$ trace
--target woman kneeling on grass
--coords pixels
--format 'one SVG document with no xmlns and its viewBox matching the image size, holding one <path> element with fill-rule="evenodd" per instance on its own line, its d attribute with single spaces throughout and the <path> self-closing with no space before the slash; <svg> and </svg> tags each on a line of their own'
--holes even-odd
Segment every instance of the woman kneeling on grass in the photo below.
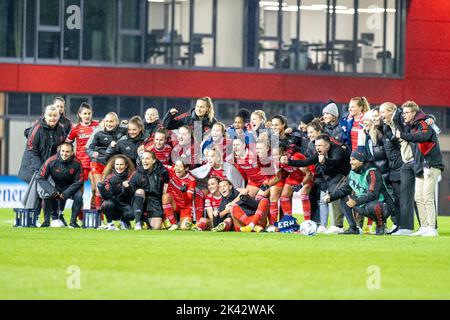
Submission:
<svg viewBox="0 0 450 320">
<path fill-rule="evenodd" d="M 159 230 L 161 227 L 163 214 L 162 203 L 164 184 L 169 182 L 169 176 L 166 169 L 156 157 L 154 153 L 146 150 L 142 155 L 141 159 L 142 163 L 131 177 L 129 184 L 134 193 L 133 208 L 135 215 L 135 230 L 142 230 L 142 222 L 146 222 L 153 229 Z M 146 217 L 144 217 L 144 212 L 148 213 Z"/>
<path fill-rule="evenodd" d="M 127 157 L 123 155 L 117 155 L 108 161 L 108 162 L 103 173 L 104 178 L 103 181 L 98 184 L 98 188 L 104 201 L 101 208 L 107 219 L 107 223 L 106 230 L 118 230 L 118 228 L 114 225 L 113 220 L 120 220 L 122 229 L 126 230 L 131 228 L 130 221 L 134 219 L 134 213 L 133 208 L 130 204 L 132 199 L 133 193 L 130 187 L 128 180 L 134 171 L 134 166 L 131 160 Z"/>
</svg>

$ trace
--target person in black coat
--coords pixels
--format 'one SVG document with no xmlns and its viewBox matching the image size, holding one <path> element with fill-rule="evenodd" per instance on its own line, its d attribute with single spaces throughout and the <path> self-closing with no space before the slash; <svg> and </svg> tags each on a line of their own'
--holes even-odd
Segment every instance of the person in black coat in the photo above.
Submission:
<svg viewBox="0 0 450 320">
<path fill-rule="evenodd" d="M 18 175 L 21 179 L 28 183 L 30 183 L 34 173 L 37 172 L 46 160 L 57 153 L 57 149 L 65 140 L 65 135 L 62 126 L 58 123 L 60 116 L 58 109 L 55 106 L 51 105 L 46 107 L 44 115 L 31 129 L 28 137 L 25 150 L 23 155 L 20 169 Z"/>
<path fill-rule="evenodd" d="M 144 214 L 145 211 L 147 213 L 148 225 L 153 229 L 161 229 L 163 214 L 162 203 L 162 199 L 164 184 L 169 182 L 169 175 L 166 169 L 159 160 L 157 160 L 156 155 L 150 151 L 144 151 L 141 158 L 142 164 L 137 169 L 131 177 L 129 184 L 134 195 L 133 204 L 133 208 L 135 216 L 135 230 L 141 230 Z"/>
<path fill-rule="evenodd" d="M 152 142 L 154 137 L 154 136 L 158 130 L 158 129 L 163 128 L 163 127 L 159 119 L 159 113 L 157 109 L 155 108 L 148 108 L 145 113 L 144 118 L 144 125 L 145 133 L 149 138 L 147 139 L 151 139 Z"/>
<path fill-rule="evenodd" d="M 74 149 L 71 143 L 65 142 L 60 146 L 58 154 L 51 157 L 46 161 L 40 170 L 37 178 L 37 182 L 48 195 L 48 198 L 44 199 L 44 213 L 45 219 L 41 227 L 50 227 L 50 216 L 58 222 L 53 226 L 59 227 L 63 226 L 64 221 L 59 212 L 64 210 L 65 204 L 68 199 L 73 199 L 72 212 L 70 223 L 70 227 L 75 228 L 80 228 L 76 222 L 76 218 L 83 205 L 83 194 L 81 190 L 84 180 L 82 165 L 80 161 L 74 157 Z M 49 181 L 49 176 L 54 182 Z M 58 219 L 62 219 L 61 223 Z"/>
<path fill-rule="evenodd" d="M 164 127 L 169 130 L 174 130 L 179 128 L 183 126 L 188 126 L 197 134 L 203 139 L 204 133 L 212 129 L 212 127 L 217 121 L 214 116 L 214 107 L 212 101 L 210 97 L 204 97 L 198 99 L 195 107 L 188 112 L 180 115 L 178 115 L 178 111 L 176 108 L 172 108 L 165 116 L 162 122 Z M 197 129 L 194 125 L 195 122 L 199 122 L 201 125 L 201 131 L 197 132 Z"/>
<path fill-rule="evenodd" d="M 99 127 L 94 131 L 86 145 L 86 151 L 91 160 L 91 171 L 95 185 L 102 181 L 102 175 L 107 163 L 108 156 L 106 152 L 108 148 L 113 144 L 115 145 L 126 133 L 127 129 L 119 125 L 119 118 L 115 112 L 109 112 L 102 121 Z M 99 190 L 96 189 L 95 206 L 98 210 L 101 206 L 101 198 Z"/>
<path fill-rule="evenodd" d="M 101 208 L 105 215 L 107 220 L 107 225 L 105 229 L 110 230 L 118 230 L 116 226 L 114 225 L 113 220 L 120 220 L 121 224 L 121 229 L 130 229 L 130 221 L 134 219 L 134 213 L 131 204 L 133 194 L 128 181 L 134 171 L 134 166 L 131 160 L 127 157 L 123 155 L 116 155 L 108 161 L 103 174 L 104 180 L 98 184 L 98 188 L 104 201 Z"/>
<path fill-rule="evenodd" d="M 110 145 L 106 151 L 106 155 L 108 159 L 117 154 L 123 154 L 132 160 L 133 164 L 136 165 L 139 156 L 138 153 L 138 148 L 143 145 L 146 138 L 144 126 L 142 121 L 139 116 L 133 116 L 128 123 L 128 131 L 127 135 L 122 137 L 118 142 L 112 141 Z"/>
</svg>

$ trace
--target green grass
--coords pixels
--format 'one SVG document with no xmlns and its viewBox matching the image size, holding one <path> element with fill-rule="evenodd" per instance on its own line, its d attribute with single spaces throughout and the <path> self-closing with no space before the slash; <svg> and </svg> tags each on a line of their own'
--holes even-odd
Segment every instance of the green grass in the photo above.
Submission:
<svg viewBox="0 0 450 320">
<path fill-rule="evenodd" d="M 13 213 L 9 210 L 0 210 L 0 299 L 432 299 L 450 299 L 450 218 L 439 217 L 440 237 L 432 238 L 321 235 L 312 237 L 287 234 L 264 234 L 172 232 L 164 231 L 118 231 L 51 229 L 22 229 L 12 228 Z M 73 265 L 78 266 L 81 272 L 81 288 L 77 290 L 67 289 L 68 267 Z M 373 290 L 367 288 L 369 266 L 379 266 L 382 288 Z"/>
</svg>

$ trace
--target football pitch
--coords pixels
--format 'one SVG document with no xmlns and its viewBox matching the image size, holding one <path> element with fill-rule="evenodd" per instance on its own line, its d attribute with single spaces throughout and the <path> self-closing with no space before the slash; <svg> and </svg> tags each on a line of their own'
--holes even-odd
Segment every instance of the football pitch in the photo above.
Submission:
<svg viewBox="0 0 450 320">
<path fill-rule="evenodd" d="M 216 300 L 241 299 L 450 299 L 450 217 L 439 217 L 439 238 L 400 237 L 365 235 L 361 236 L 329 235 L 304 236 L 293 234 L 256 233 L 246 234 L 231 232 L 223 233 L 170 231 L 121 231 L 12 228 L 13 216 L 12 210 L 2 209 L 0 213 L 0 299 L 209 299 Z"/>
</svg>

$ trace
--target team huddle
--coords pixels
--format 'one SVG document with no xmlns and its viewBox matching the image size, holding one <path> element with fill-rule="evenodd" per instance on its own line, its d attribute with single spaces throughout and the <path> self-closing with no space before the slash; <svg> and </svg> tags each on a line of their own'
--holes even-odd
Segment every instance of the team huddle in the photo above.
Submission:
<svg viewBox="0 0 450 320">
<path fill-rule="evenodd" d="M 25 182 L 38 184 L 38 200 L 32 208 L 44 210 L 44 220 L 40 227 L 80 227 L 77 220 L 82 218 L 84 182 L 89 180 L 92 189 L 91 208 L 99 211 L 106 221 L 99 227 L 107 230 L 134 229 L 256 232 L 277 232 L 277 223 L 285 216 L 292 216 L 293 201 L 299 201 L 304 220 L 314 220 L 319 226 L 316 232 L 350 234 L 371 233 L 373 224 L 378 234 L 437 236 L 434 186 L 443 168 L 436 127 L 432 115 L 425 115 L 414 102 L 408 101 L 400 108 L 388 102 L 371 109 L 366 97 L 355 97 L 350 100 L 348 114 L 340 117 L 337 105 L 331 101 L 324 106 L 321 118 L 305 113 L 297 127 L 289 128 L 287 119 L 281 114 L 268 119 L 262 109 L 251 113 L 245 109 L 240 110 L 231 126 L 226 126 L 214 117 L 214 105 L 210 97 L 199 98 L 193 109 L 183 115 L 174 107 L 160 120 L 157 108 L 148 108 L 143 118 L 137 116 L 121 121 L 115 112 L 108 112 L 101 121 L 93 121 L 93 106 L 83 102 L 78 109 L 78 121 L 75 125 L 64 115 L 65 101 L 58 96 L 26 133 L 27 141 L 19 175 Z M 68 199 L 73 199 L 71 218 L 68 224 L 61 213 Z M 413 234 L 415 209 L 418 214 L 420 229 Z M 389 216 L 395 226 L 387 231 L 386 223 Z M 350 228 L 344 231 L 344 216 Z"/>
</svg>

